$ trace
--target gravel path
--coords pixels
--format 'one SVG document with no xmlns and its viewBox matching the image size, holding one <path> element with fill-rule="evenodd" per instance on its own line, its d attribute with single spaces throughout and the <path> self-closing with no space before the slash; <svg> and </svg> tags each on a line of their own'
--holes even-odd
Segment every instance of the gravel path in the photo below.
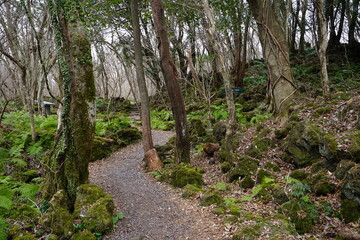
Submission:
<svg viewBox="0 0 360 240">
<path fill-rule="evenodd" d="M 201 207 L 193 201 L 185 200 L 179 197 L 179 191 L 171 188 L 167 185 L 153 180 L 152 177 L 143 172 L 141 167 L 143 156 L 143 151 L 141 143 L 137 143 L 129 146 L 113 154 L 107 159 L 95 162 L 90 165 L 90 182 L 98 185 L 113 196 L 117 210 L 125 214 L 126 218 L 120 221 L 114 231 L 108 235 L 103 239 L 125 240 L 139 239 L 164 240 L 168 239 L 175 240 L 189 239 L 194 240 L 199 240 L 212 239 L 217 240 L 228 239 L 223 235 L 224 229 L 213 214 L 209 213 L 207 209 Z M 153 138 L 155 145 L 163 145 L 173 136 L 173 132 L 153 131 Z"/>
</svg>

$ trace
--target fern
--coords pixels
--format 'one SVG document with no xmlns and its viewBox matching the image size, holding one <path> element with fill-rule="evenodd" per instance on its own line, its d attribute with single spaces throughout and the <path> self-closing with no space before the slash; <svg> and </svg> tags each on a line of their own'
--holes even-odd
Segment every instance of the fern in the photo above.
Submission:
<svg viewBox="0 0 360 240">
<path fill-rule="evenodd" d="M 4 196 L 0 196 L 0 208 L 3 208 L 7 210 L 10 210 L 13 203 L 14 202 L 10 199 Z"/>
<path fill-rule="evenodd" d="M 7 238 L 7 223 L 5 219 L 1 216 L 0 217 L 0 240 L 6 240 Z"/>
<path fill-rule="evenodd" d="M 24 160 L 19 158 L 12 158 L 10 161 L 10 162 L 18 167 L 25 167 L 29 164 Z"/>
<path fill-rule="evenodd" d="M 26 199 L 28 198 L 33 199 L 36 194 L 37 194 L 39 190 L 39 186 L 35 184 L 22 184 L 17 188 L 15 190 L 21 193 L 20 198 L 24 198 Z"/>
</svg>

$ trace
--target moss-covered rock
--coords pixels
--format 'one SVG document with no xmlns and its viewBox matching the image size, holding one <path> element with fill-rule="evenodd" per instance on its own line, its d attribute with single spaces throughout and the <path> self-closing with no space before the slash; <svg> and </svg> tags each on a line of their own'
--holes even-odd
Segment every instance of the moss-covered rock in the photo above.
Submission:
<svg viewBox="0 0 360 240">
<path fill-rule="evenodd" d="M 337 165 L 336 169 L 334 173 L 335 177 L 341 180 L 345 177 L 347 172 L 353 167 L 355 166 L 355 163 L 351 161 L 343 160 L 337 164 Z"/>
<path fill-rule="evenodd" d="M 295 164 L 298 167 L 304 167 L 310 165 L 317 159 L 321 156 L 319 150 L 319 146 L 321 138 L 324 134 L 315 126 L 311 124 L 307 123 L 296 123 L 287 136 L 283 141 L 281 146 L 284 152 L 283 159 L 287 162 Z"/>
<path fill-rule="evenodd" d="M 249 175 L 247 176 L 246 176 L 242 179 L 240 183 L 240 187 L 247 189 L 252 188 L 255 186 L 255 182 Z"/>
<path fill-rule="evenodd" d="M 349 147 L 349 152 L 355 162 L 359 163 L 360 161 L 360 130 L 356 130 L 353 135 L 350 137 L 350 141 L 351 143 Z"/>
<path fill-rule="evenodd" d="M 205 127 L 203 123 L 200 119 L 193 119 L 190 121 L 189 130 L 191 135 L 195 135 L 201 137 L 205 136 L 207 132 L 206 131 Z"/>
<path fill-rule="evenodd" d="M 324 169 L 328 169 L 329 167 L 328 162 L 325 160 L 320 159 L 318 160 L 314 163 L 311 166 L 311 173 L 316 173 Z"/>
<path fill-rule="evenodd" d="M 91 232 L 87 231 L 81 231 L 83 232 L 79 232 L 74 235 L 71 239 L 72 240 L 95 240 L 97 239 Z"/>
<path fill-rule="evenodd" d="M 39 210 L 38 209 L 26 204 L 22 204 L 18 206 L 16 206 L 14 207 L 11 212 L 11 218 L 17 220 L 21 221 L 25 224 L 25 228 L 32 226 L 37 223 L 40 218 L 41 214 Z"/>
<path fill-rule="evenodd" d="M 290 177 L 291 177 L 300 181 L 302 181 L 306 179 L 309 175 L 310 174 L 303 169 L 298 169 L 296 170 L 295 170 L 290 173 Z"/>
<path fill-rule="evenodd" d="M 332 183 L 331 182 L 326 170 L 322 170 L 315 174 L 311 175 L 306 178 L 304 182 L 311 186 L 313 193 L 314 191 L 317 196 L 324 196 L 330 194 L 335 193 L 336 189 L 336 185 Z"/>
<path fill-rule="evenodd" d="M 231 169 L 232 165 L 232 164 L 228 162 L 224 162 L 220 164 L 221 171 L 222 173 L 226 173 Z"/>
<path fill-rule="evenodd" d="M 102 159 L 107 157 L 114 151 L 118 148 L 121 146 L 117 146 L 117 142 L 115 140 L 111 141 L 110 141 L 107 139 L 99 137 L 95 137 L 93 143 L 92 156 L 91 161 L 94 161 Z"/>
<path fill-rule="evenodd" d="M 354 201 L 360 204 L 360 164 L 357 164 L 348 171 L 343 182 L 341 189 L 341 193 L 343 197 L 352 201 Z"/>
<path fill-rule="evenodd" d="M 47 229 L 49 229 L 55 234 L 59 236 L 63 236 L 65 238 L 69 238 L 73 235 L 75 231 L 75 227 L 73 223 L 73 216 L 69 213 L 68 208 L 68 199 L 66 195 L 65 191 L 61 190 L 54 194 L 52 198 L 49 203 L 50 206 L 46 214 L 40 218 L 39 223 Z"/>
<path fill-rule="evenodd" d="M 358 202 L 347 199 L 342 199 L 341 202 L 341 209 L 340 211 L 343 218 L 346 223 L 359 221 L 358 220 L 360 219 L 360 205 Z"/>
<path fill-rule="evenodd" d="M 269 178 L 273 178 L 273 175 L 269 172 L 263 169 L 259 169 L 259 171 L 257 173 L 256 181 L 257 183 L 261 183 L 265 177 Z"/>
<path fill-rule="evenodd" d="M 126 142 L 126 144 L 129 144 L 134 142 L 140 139 L 141 139 L 141 133 L 137 128 L 133 127 L 128 127 L 130 128 L 126 128 L 120 129 L 117 133 L 116 131 L 116 136 L 117 138 L 122 140 Z"/>
<path fill-rule="evenodd" d="M 26 234 L 22 236 L 18 236 L 13 239 L 14 240 L 37 240 L 37 237 L 33 236 L 35 235 L 30 234 Z"/>
<path fill-rule="evenodd" d="M 214 190 L 208 190 L 207 192 L 203 193 L 203 194 L 200 198 L 199 204 L 202 206 L 218 205 L 218 206 L 224 203 L 224 201 L 219 192 Z"/>
<path fill-rule="evenodd" d="M 269 162 L 267 162 L 264 166 L 264 168 L 270 170 L 274 172 L 280 172 L 281 170 L 279 166 L 273 163 Z"/>
<path fill-rule="evenodd" d="M 92 184 L 83 184 L 78 187 L 77 192 L 77 198 L 75 204 L 74 216 L 82 220 L 85 228 L 91 232 L 104 233 L 112 229 L 112 217 L 114 209 L 114 203 L 111 196 L 103 191 L 100 187 Z"/>
<path fill-rule="evenodd" d="M 251 175 L 255 173 L 259 165 L 259 161 L 255 159 L 251 158 L 247 156 L 241 156 L 237 162 L 237 163 L 236 167 L 235 167 L 228 172 L 228 178 L 229 182 L 232 182 L 249 175 Z"/>
<path fill-rule="evenodd" d="M 220 121 L 216 123 L 213 127 L 213 134 L 215 138 L 218 143 L 221 143 L 222 141 L 225 137 L 226 130 L 226 126 L 224 121 Z"/>
<path fill-rule="evenodd" d="M 240 226 L 238 231 L 233 235 L 232 240 L 246 240 L 259 239 L 263 237 L 267 239 L 284 239 L 288 236 L 293 234 L 293 229 L 291 225 L 285 218 L 281 219 L 266 218 L 261 220 L 248 223 L 244 227 Z"/>
<path fill-rule="evenodd" d="M 305 204 L 299 200 L 293 200 L 288 202 L 287 202 L 282 205 L 280 210 L 284 215 L 288 216 L 295 225 L 297 232 L 301 234 L 305 233 L 312 232 L 314 224 L 317 220 L 317 213 L 315 213 L 315 208 L 308 203 Z"/>
<path fill-rule="evenodd" d="M 217 215 L 224 215 L 226 212 L 226 208 L 222 206 L 220 206 L 215 208 L 212 210 L 212 214 L 213 213 Z"/>
<path fill-rule="evenodd" d="M 182 197 L 186 199 L 190 198 L 191 197 L 196 196 L 200 191 L 201 193 L 202 189 L 190 184 L 187 184 L 183 189 Z"/>
<path fill-rule="evenodd" d="M 197 186 L 202 186 L 204 183 L 202 176 L 202 174 L 198 172 L 192 167 L 188 165 L 184 164 L 179 164 L 173 169 L 172 170 L 170 175 L 169 178 L 170 183 L 172 186 L 181 188 L 187 185 L 187 184 L 191 184 Z"/>
<path fill-rule="evenodd" d="M 246 151 L 246 155 L 256 158 L 260 159 L 262 158 L 264 153 L 268 151 L 269 147 L 274 147 L 274 141 L 269 138 L 256 138 L 250 146 Z"/>
</svg>

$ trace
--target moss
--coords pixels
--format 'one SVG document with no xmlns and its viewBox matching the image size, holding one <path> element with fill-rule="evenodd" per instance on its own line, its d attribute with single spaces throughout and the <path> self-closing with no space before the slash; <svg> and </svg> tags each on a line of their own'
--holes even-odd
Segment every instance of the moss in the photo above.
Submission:
<svg viewBox="0 0 360 240">
<path fill-rule="evenodd" d="M 237 163 L 237 166 L 229 171 L 228 174 L 228 175 L 229 182 L 232 182 L 249 175 L 251 175 L 255 173 L 259 165 L 259 161 L 255 159 L 245 156 L 241 156 Z"/>
<path fill-rule="evenodd" d="M 300 181 L 302 181 L 306 179 L 309 175 L 310 174 L 303 169 L 298 169 L 296 170 L 295 170 L 290 173 L 290 177 L 291 177 Z"/>
<path fill-rule="evenodd" d="M 223 223 L 226 224 L 233 224 L 237 222 L 238 221 L 238 217 L 234 215 L 230 216 L 228 216 L 224 218 Z"/>
<path fill-rule="evenodd" d="M 337 141 L 335 140 L 335 136 L 333 135 L 325 135 L 327 136 L 323 136 L 320 142 L 319 149 L 320 154 L 325 158 L 331 163 L 335 162 L 343 157 L 343 152 L 339 149 L 338 145 L 339 145 Z"/>
<path fill-rule="evenodd" d="M 226 173 L 231 169 L 232 165 L 232 164 L 228 162 L 224 162 L 220 164 L 221 171 L 222 173 Z"/>
<path fill-rule="evenodd" d="M 273 175 L 269 172 L 263 169 L 260 169 L 257 174 L 256 182 L 259 183 L 261 183 L 265 177 L 272 178 L 273 178 Z"/>
<path fill-rule="evenodd" d="M 268 135 L 271 131 L 269 128 L 266 128 L 262 130 L 257 136 L 257 137 L 262 138 Z"/>
<path fill-rule="evenodd" d="M 55 234 L 59 236 L 63 236 L 64 238 L 68 238 L 74 234 L 75 230 L 75 228 L 73 222 L 73 216 L 65 209 L 60 207 L 58 208 L 51 208 L 40 220 L 40 224 L 46 228 L 51 229 L 51 231 Z"/>
<path fill-rule="evenodd" d="M 335 193 L 336 189 L 336 185 L 330 182 L 330 180 L 328 176 L 327 175 L 327 171 L 325 170 L 323 170 L 315 174 L 309 176 L 305 179 L 305 183 L 309 184 L 317 196 L 324 196 L 330 194 Z"/>
<path fill-rule="evenodd" d="M 222 143 L 221 142 L 225 137 L 226 130 L 226 126 L 224 121 L 220 121 L 216 123 L 213 127 L 213 134 L 215 138 L 218 143 Z"/>
<path fill-rule="evenodd" d="M 276 129 L 274 132 L 275 136 L 277 139 L 281 139 L 285 138 L 295 125 L 293 122 L 289 122 L 281 129 Z"/>
<path fill-rule="evenodd" d="M 99 199 L 110 196 L 106 193 L 98 186 L 93 184 L 83 184 L 78 187 L 77 192 L 77 198 L 75 204 L 75 209 L 80 209 L 84 207 L 85 206 L 89 206 L 96 202 Z"/>
<path fill-rule="evenodd" d="M 319 159 L 320 160 L 312 164 L 311 169 L 311 173 L 316 173 L 326 168 L 327 164 L 327 161 Z"/>
<path fill-rule="evenodd" d="M 322 115 L 330 113 L 332 110 L 332 108 L 328 106 L 326 107 L 319 108 L 314 112 L 320 115 Z"/>
<path fill-rule="evenodd" d="M 360 164 L 357 164 L 348 171 L 342 185 L 341 190 L 342 197 L 343 197 L 356 202 L 360 204 Z"/>
<path fill-rule="evenodd" d="M 345 177 L 346 173 L 353 167 L 355 166 L 355 163 L 351 161 L 343 160 L 339 162 L 334 173 L 336 178 L 337 178 L 341 180 Z"/>
<path fill-rule="evenodd" d="M 113 143 L 109 143 L 100 139 L 99 137 L 95 137 L 93 144 L 92 157 L 91 161 L 94 161 L 102 159 L 107 157 L 112 153 L 113 149 Z"/>
<path fill-rule="evenodd" d="M 16 207 L 12 209 L 11 213 L 11 218 L 14 219 L 21 221 L 25 224 L 25 227 L 28 227 L 33 225 L 37 223 L 39 219 L 41 214 L 39 210 L 36 208 L 34 208 L 26 204 L 22 204 L 22 205 Z"/>
<path fill-rule="evenodd" d="M 255 181 L 253 180 L 252 179 L 250 176 L 246 176 L 241 180 L 240 184 L 240 187 L 247 189 L 252 188 L 255 186 Z"/>
<path fill-rule="evenodd" d="M 202 186 L 204 183 L 202 176 L 202 174 L 198 172 L 192 167 L 188 165 L 182 164 L 178 164 L 172 171 L 170 175 L 170 183 L 172 186 L 181 188 L 187 185 L 188 184 L 192 184 L 196 186 Z"/>
<path fill-rule="evenodd" d="M 202 137 L 206 135 L 206 133 L 207 133 L 203 123 L 200 119 L 192 119 L 190 122 L 189 130 L 190 130 L 191 135 L 194 135 Z"/>
<path fill-rule="evenodd" d="M 266 169 L 270 170 L 274 172 L 280 172 L 281 170 L 279 166 L 270 162 L 267 162 L 264 167 Z"/>
<path fill-rule="evenodd" d="M 262 158 L 264 153 L 267 151 L 268 151 L 269 147 L 274 147 L 274 145 L 273 141 L 269 138 L 259 138 L 255 139 L 248 149 L 247 149 L 245 153 L 250 156 L 258 159 Z"/>
<path fill-rule="evenodd" d="M 241 208 L 240 206 L 236 205 L 232 205 L 231 207 L 230 205 L 229 212 L 230 214 L 235 216 L 239 217 L 242 209 Z"/>
<path fill-rule="evenodd" d="M 26 231 L 21 228 L 21 226 L 13 224 L 8 230 L 8 235 L 9 239 L 13 239 L 17 237 L 18 236 L 22 236 L 27 234 Z"/>
<path fill-rule="evenodd" d="M 183 189 L 182 197 L 186 199 L 187 199 L 196 195 L 200 192 L 202 191 L 202 189 L 194 186 L 195 185 L 187 184 Z"/>
<path fill-rule="evenodd" d="M 84 232 L 79 232 L 74 235 L 71 239 L 74 240 L 85 240 L 83 239 L 90 240 L 95 240 L 97 239 L 91 232 L 87 231 L 82 231 Z"/>
<path fill-rule="evenodd" d="M 220 205 L 224 203 L 224 201 L 219 192 L 212 190 L 205 192 L 200 198 L 200 202 L 198 203 L 202 206 L 208 206 L 216 204 L 216 205 Z"/>
<path fill-rule="evenodd" d="M 50 234 L 45 240 L 59 240 L 59 237 L 58 236 L 54 234 Z"/>
<path fill-rule="evenodd" d="M 300 117 L 296 114 L 292 114 L 289 119 L 289 121 L 297 122 L 301 121 Z"/>
<path fill-rule="evenodd" d="M 360 218 L 360 204 L 357 202 L 347 199 L 342 199 L 341 202 L 341 211 L 340 211 L 345 223 L 354 222 L 358 221 Z"/>
<path fill-rule="evenodd" d="M 37 237 L 33 236 L 35 235 L 28 234 L 26 234 L 22 236 L 18 236 L 13 239 L 14 240 L 37 240 Z"/>
<path fill-rule="evenodd" d="M 134 127 L 130 127 L 132 128 L 126 128 L 119 130 L 116 134 L 117 138 L 118 138 L 125 141 L 127 145 L 134 142 L 140 139 L 141 139 L 141 135 L 140 131 L 136 128 Z"/>
<path fill-rule="evenodd" d="M 297 231 L 297 232 L 301 234 L 305 233 L 312 232 L 315 221 L 316 223 L 317 218 L 316 214 L 314 214 L 311 210 L 314 208 L 308 207 L 310 203 L 303 204 L 303 203 L 298 200 L 292 200 L 292 201 L 284 203 L 281 207 L 281 209 L 282 213 L 289 217 L 294 224 Z"/>
<path fill-rule="evenodd" d="M 350 139 L 349 139 L 351 143 L 350 144 L 349 148 L 349 152 L 353 158 L 356 162 L 360 162 L 360 130 L 358 130 L 352 135 L 351 135 Z"/>
<path fill-rule="evenodd" d="M 212 210 L 212 214 L 213 213 L 217 215 L 224 215 L 226 212 L 226 208 L 224 207 L 219 206 L 221 207 L 217 207 Z"/>
</svg>

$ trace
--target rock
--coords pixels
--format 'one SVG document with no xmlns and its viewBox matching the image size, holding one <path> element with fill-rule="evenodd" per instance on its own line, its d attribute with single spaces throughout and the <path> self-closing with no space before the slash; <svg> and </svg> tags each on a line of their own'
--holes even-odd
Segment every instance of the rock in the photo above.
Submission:
<svg viewBox="0 0 360 240">
<path fill-rule="evenodd" d="M 237 166 L 232 169 L 228 172 L 228 178 L 229 182 L 232 182 L 244 177 L 248 175 L 251 175 L 255 173 L 259 165 L 259 161 L 255 159 L 245 156 L 241 156 L 237 163 Z"/>
<path fill-rule="evenodd" d="M 264 153 L 268 151 L 269 147 L 274 147 L 274 145 L 273 140 L 272 140 L 269 138 L 256 138 L 250 146 L 246 151 L 245 154 L 252 157 L 259 159 L 261 159 L 262 158 Z"/>
<path fill-rule="evenodd" d="M 341 189 L 342 196 L 345 198 L 358 203 L 359 205 L 360 203 L 360 164 L 357 164 L 348 171 L 343 182 Z"/>
<path fill-rule="evenodd" d="M 95 235 L 88 231 L 81 231 L 83 232 L 79 232 L 74 235 L 71 239 L 72 240 L 96 240 L 97 238 L 96 239 Z"/>
<path fill-rule="evenodd" d="M 54 194 L 52 198 L 49 203 L 50 206 L 46 214 L 40 218 L 39 223 L 46 228 L 51 229 L 52 232 L 57 235 L 65 238 L 69 238 L 75 233 L 75 228 L 73 222 L 73 216 L 69 213 L 68 208 L 68 199 L 64 190 L 60 190 Z"/>
<path fill-rule="evenodd" d="M 182 197 L 186 199 L 187 199 L 196 195 L 200 192 L 202 191 L 202 189 L 194 186 L 190 184 L 186 185 L 183 189 Z"/>
<path fill-rule="evenodd" d="M 114 209 L 114 203 L 111 196 L 103 191 L 100 187 L 92 184 L 83 184 L 78 187 L 77 192 L 77 198 L 75 204 L 74 217 L 81 219 L 83 224 L 86 229 L 92 232 L 104 233 L 112 229 L 112 217 Z"/>
<path fill-rule="evenodd" d="M 346 173 L 353 167 L 355 166 L 355 163 L 351 161 L 343 160 L 339 162 L 334 173 L 336 177 L 337 178 L 341 180 L 345 177 Z"/>
<path fill-rule="evenodd" d="M 155 148 L 153 148 L 146 151 L 145 156 L 145 160 L 147 171 L 151 172 L 154 171 L 158 170 L 162 168 L 164 164 L 163 163 L 160 159 Z"/>
<path fill-rule="evenodd" d="M 315 174 L 309 176 L 303 181 L 306 183 L 311 186 L 313 192 L 318 196 L 324 196 L 330 194 L 335 193 L 336 189 L 336 185 L 330 182 L 330 179 L 327 174 L 327 170 L 322 170 Z"/>
<path fill-rule="evenodd" d="M 340 212 L 345 222 L 345 223 L 354 222 L 358 221 L 360 218 L 360 205 L 358 202 L 347 199 L 342 199 L 341 202 L 341 208 Z"/>
<path fill-rule="evenodd" d="M 284 152 L 283 158 L 287 162 L 295 164 L 295 166 L 299 167 L 303 167 L 311 165 L 314 161 L 321 157 L 319 150 L 319 146 L 322 134 L 324 135 L 317 127 L 311 124 L 307 123 L 302 123 L 298 122 L 300 123 L 296 123 L 287 136 L 283 141 L 281 146 Z"/>
<path fill-rule="evenodd" d="M 21 221 L 24 225 L 25 223 L 25 228 L 31 228 L 34 224 L 35 226 L 40 218 L 41 213 L 38 209 L 26 204 L 22 204 L 12 209 L 11 214 L 11 219 L 15 219 Z"/>
<path fill-rule="evenodd" d="M 226 126 L 224 121 L 220 121 L 216 123 L 213 127 L 213 134 L 215 138 L 218 143 L 222 143 L 220 142 L 225 138 L 226 130 Z"/>
<path fill-rule="evenodd" d="M 111 143 L 103 140 L 103 138 L 97 137 L 95 137 L 93 143 L 92 157 L 91 160 L 92 161 L 100 160 L 107 157 L 111 154 L 112 151 L 116 149 L 115 145 L 117 144 L 115 142 Z"/>
<path fill-rule="evenodd" d="M 317 218 L 311 211 L 312 208 L 307 207 L 310 204 L 304 204 L 298 200 L 294 200 L 290 201 L 283 204 L 280 209 L 282 213 L 290 218 L 291 220 L 295 225 L 297 232 L 301 234 L 305 233 L 312 232 L 315 221 L 316 222 Z"/>
<path fill-rule="evenodd" d="M 291 177 L 300 181 L 302 181 L 306 179 L 309 175 L 310 174 L 303 169 L 298 169 L 296 170 L 295 170 L 290 173 L 290 177 Z"/>
<path fill-rule="evenodd" d="M 253 221 L 249 222 L 244 226 L 240 226 L 238 231 L 233 235 L 232 240 L 239 240 L 262 239 L 284 239 L 284 236 L 288 235 L 292 235 L 293 230 L 290 223 L 285 219 L 276 219 L 269 218 L 265 219 L 260 219 L 257 221 Z"/>
<path fill-rule="evenodd" d="M 188 184 L 192 184 L 196 186 L 201 186 L 205 183 L 204 182 L 202 178 L 202 174 L 198 172 L 192 167 L 188 165 L 183 164 L 179 164 L 172 170 L 169 177 L 170 183 L 172 186 L 181 188 L 187 185 Z"/>
<path fill-rule="evenodd" d="M 360 130 L 358 130 L 350 137 L 350 141 L 351 143 L 349 147 L 349 152 L 352 157 L 353 158 L 355 162 L 360 163 Z"/>
<path fill-rule="evenodd" d="M 212 190 L 205 192 L 200 198 L 199 204 L 202 206 L 209 206 L 214 204 L 219 205 L 220 205 L 225 202 L 224 201 L 222 197 L 221 197 L 219 192 L 217 191 Z"/>
<path fill-rule="evenodd" d="M 252 179 L 250 176 L 246 176 L 241 180 L 240 184 L 240 187 L 247 189 L 252 188 L 255 186 L 255 181 L 253 180 Z"/>
<path fill-rule="evenodd" d="M 212 143 L 206 143 L 203 148 L 203 150 L 206 154 L 209 157 L 213 157 L 215 152 L 219 150 L 220 149 L 219 145 Z"/>
<path fill-rule="evenodd" d="M 203 123 L 200 119 L 192 119 L 190 122 L 189 128 L 191 135 L 194 135 L 202 137 L 206 135 L 207 133 Z"/>
</svg>

